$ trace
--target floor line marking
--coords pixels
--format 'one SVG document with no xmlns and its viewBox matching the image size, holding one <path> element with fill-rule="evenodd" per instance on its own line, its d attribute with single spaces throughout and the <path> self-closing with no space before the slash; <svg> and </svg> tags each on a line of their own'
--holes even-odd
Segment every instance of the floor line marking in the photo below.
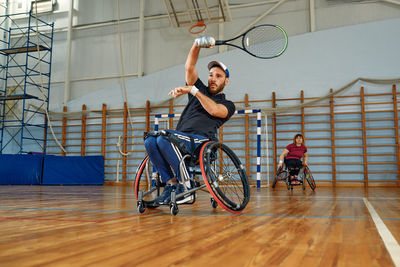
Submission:
<svg viewBox="0 0 400 267">
<path fill-rule="evenodd" d="M 99 220 L 90 220 L 70 219 L 61 219 L 49 218 L 29 217 L 1 217 L 0 215 L 0 221 L 9 220 L 24 221 L 22 220 L 41 221 L 50 221 L 65 222 L 69 222 L 90 223 L 101 223 L 113 221 L 141 216 L 149 215 L 159 213 L 159 211 L 154 211 L 152 212 L 148 212 L 140 214 L 139 213 L 127 216 L 118 217 Z"/>
<path fill-rule="evenodd" d="M 384 223 L 368 200 L 366 198 L 362 198 L 373 220 L 378 231 L 396 267 L 400 267 L 400 246 L 397 241 Z"/>
<path fill-rule="evenodd" d="M 79 211 L 96 212 L 115 213 L 137 213 L 137 211 L 133 210 L 109 210 L 89 209 L 82 209 L 62 208 L 46 208 L 26 207 L 6 207 L 2 206 L 4 207 L 0 207 L 0 209 L 6 209 L 25 210 L 37 210 L 56 211 Z"/>
<path fill-rule="evenodd" d="M 275 196 L 271 195 L 267 196 L 260 196 L 256 195 L 251 197 L 256 198 L 274 198 L 272 199 L 281 198 L 304 198 L 307 200 L 313 200 L 313 199 L 317 200 L 322 199 L 332 200 L 343 199 L 345 200 L 350 199 L 361 200 L 365 197 L 361 196 L 344 196 L 340 197 L 330 196 L 314 196 L 316 197 L 311 196 L 295 195 L 279 196 Z M 400 198 L 396 197 L 369 197 L 369 199 L 378 200 L 400 200 Z"/>
<path fill-rule="evenodd" d="M 13 210 L 26 210 L 57 211 L 69 211 L 88 212 L 111 213 L 130 213 L 137 214 L 138 212 L 134 210 L 111 210 L 89 209 L 79 209 L 47 208 L 25 207 L 5 207 L 0 206 L 0 212 L 2 209 Z M 370 217 L 341 216 L 321 215 L 298 215 L 276 214 L 256 214 L 242 213 L 238 216 L 268 217 L 279 217 L 302 218 L 316 218 L 339 219 L 370 219 Z M 181 214 L 190 215 L 235 215 L 231 213 L 220 213 L 198 212 L 182 211 Z M 389 220 L 400 220 L 400 218 L 385 217 L 382 219 Z M 163 211 L 157 212 L 158 213 L 163 214 Z"/>
</svg>

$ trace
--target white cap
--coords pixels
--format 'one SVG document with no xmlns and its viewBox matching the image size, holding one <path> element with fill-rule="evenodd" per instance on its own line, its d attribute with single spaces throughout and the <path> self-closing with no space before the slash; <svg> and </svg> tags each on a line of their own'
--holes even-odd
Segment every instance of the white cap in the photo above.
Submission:
<svg viewBox="0 0 400 267">
<path fill-rule="evenodd" d="M 211 61 L 208 65 L 208 69 L 210 70 L 212 68 L 217 66 L 218 67 L 219 67 L 225 71 L 227 79 L 228 77 L 229 79 L 229 71 L 225 64 L 221 63 L 223 62 L 215 61 Z"/>
</svg>

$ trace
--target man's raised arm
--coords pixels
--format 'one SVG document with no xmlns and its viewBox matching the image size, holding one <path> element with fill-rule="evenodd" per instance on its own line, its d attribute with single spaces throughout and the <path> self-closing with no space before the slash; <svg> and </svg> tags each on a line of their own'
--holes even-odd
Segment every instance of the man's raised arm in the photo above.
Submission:
<svg viewBox="0 0 400 267">
<path fill-rule="evenodd" d="M 196 67 L 197 60 L 199 55 L 200 47 L 196 45 L 196 42 L 194 42 L 191 49 L 190 49 L 185 65 L 185 73 L 186 73 L 185 77 L 187 85 L 194 85 L 194 84 L 198 78 L 198 73 Z"/>
</svg>

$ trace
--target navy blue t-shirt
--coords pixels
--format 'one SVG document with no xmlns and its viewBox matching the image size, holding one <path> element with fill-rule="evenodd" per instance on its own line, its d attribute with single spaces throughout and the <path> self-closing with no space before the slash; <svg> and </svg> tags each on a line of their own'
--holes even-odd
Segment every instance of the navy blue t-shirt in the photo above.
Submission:
<svg viewBox="0 0 400 267">
<path fill-rule="evenodd" d="M 209 114 L 203 107 L 200 102 L 194 95 L 188 94 L 188 103 L 183 112 L 181 116 L 177 125 L 176 130 L 186 133 L 202 135 L 212 140 L 217 140 L 217 129 L 227 121 L 234 114 L 235 110 L 235 106 L 233 102 L 225 99 L 225 94 L 221 93 L 216 95 L 209 94 L 208 87 L 203 84 L 203 82 L 198 78 L 194 85 L 198 88 L 200 92 L 207 96 L 219 104 L 223 104 L 228 110 L 228 114 L 226 118 L 221 118 L 215 117 Z"/>
</svg>

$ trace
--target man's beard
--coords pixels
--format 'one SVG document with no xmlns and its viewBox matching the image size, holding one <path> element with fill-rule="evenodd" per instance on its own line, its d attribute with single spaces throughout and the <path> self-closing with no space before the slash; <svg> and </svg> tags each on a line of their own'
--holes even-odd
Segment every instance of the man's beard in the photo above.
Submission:
<svg viewBox="0 0 400 267">
<path fill-rule="evenodd" d="M 218 94 L 223 91 L 223 90 L 225 86 L 225 84 L 222 84 L 215 89 L 211 89 L 210 84 L 210 82 L 208 85 L 210 93 L 214 95 Z"/>
</svg>

